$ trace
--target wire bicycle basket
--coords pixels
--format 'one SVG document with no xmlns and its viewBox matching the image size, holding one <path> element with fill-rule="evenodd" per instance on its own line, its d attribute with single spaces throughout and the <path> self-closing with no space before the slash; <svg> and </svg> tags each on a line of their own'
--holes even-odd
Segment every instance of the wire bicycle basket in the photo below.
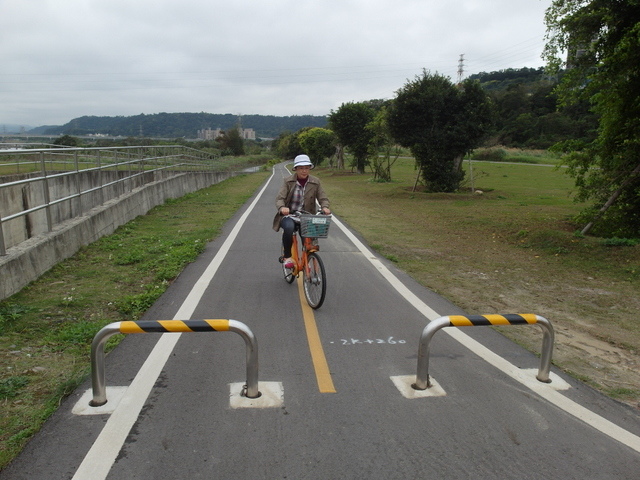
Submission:
<svg viewBox="0 0 640 480">
<path fill-rule="evenodd" d="M 331 223 L 331 215 L 323 215 L 301 214 L 300 217 L 300 233 L 303 238 L 326 238 L 328 235 L 329 227 Z"/>
</svg>

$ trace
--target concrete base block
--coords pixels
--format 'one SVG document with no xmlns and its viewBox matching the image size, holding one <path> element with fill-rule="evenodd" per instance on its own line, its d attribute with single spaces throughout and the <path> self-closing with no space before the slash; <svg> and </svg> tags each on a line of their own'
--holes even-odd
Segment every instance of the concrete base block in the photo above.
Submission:
<svg viewBox="0 0 640 480">
<path fill-rule="evenodd" d="M 281 407 L 284 403 L 284 392 L 282 383 L 278 382 L 259 382 L 257 387 L 262 396 L 255 398 L 248 398 L 242 395 L 242 393 L 245 383 L 234 383 L 230 384 L 230 407 L 234 409 L 243 408 L 270 408 Z"/>
<path fill-rule="evenodd" d="M 550 371 L 549 378 L 552 381 L 549 383 L 544 383 L 539 381 L 536 377 L 538 374 L 538 369 L 523 369 L 522 372 L 528 377 L 529 377 L 542 385 L 546 385 L 550 388 L 558 391 L 567 390 L 571 388 L 570 384 L 554 373 Z"/>
<path fill-rule="evenodd" d="M 416 375 L 408 375 L 406 376 L 394 376 L 390 377 L 393 382 L 404 397 L 410 399 L 429 397 L 435 397 L 446 396 L 446 392 L 442 388 L 431 376 L 430 379 L 432 386 L 424 390 L 417 390 L 412 387 L 416 380 Z"/>
<path fill-rule="evenodd" d="M 115 411 L 128 387 L 124 386 L 115 386 L 113 387 L 106 387 L 106 391 L 107 403 L 98 407 L 94 407 L 90 406 L 90 402 L 93 398 L 93 393 L 92 389 L 87 389 L 72 409 L 72 413 L 75 415 L 95 415 L 110 414 Z"/>
</svg>

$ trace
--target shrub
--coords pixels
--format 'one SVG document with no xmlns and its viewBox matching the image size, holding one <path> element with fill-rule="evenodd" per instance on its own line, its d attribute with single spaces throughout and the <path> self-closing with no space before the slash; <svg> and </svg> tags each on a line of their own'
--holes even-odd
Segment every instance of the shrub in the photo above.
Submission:
<svg viewBox="0 0 640 480">
<path fill-rule="evenodd" d="M 472 154 L 472 158 L 476 160 L 491 161 L 495 161 L 499 162 L 501 161 L 505 161 L 507 157 L 507 151 L 501 148 L 483 148 L 475 150 Z"/>
</svg>

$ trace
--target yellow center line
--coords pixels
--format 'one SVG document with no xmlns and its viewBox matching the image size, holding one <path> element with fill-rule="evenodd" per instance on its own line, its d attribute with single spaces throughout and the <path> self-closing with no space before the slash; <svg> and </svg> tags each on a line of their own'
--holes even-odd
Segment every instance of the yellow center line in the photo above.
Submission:
<svg viewBox="0 0 640 480">
<path fill-rule="evenodd" d="M 315 371 L 320 393 L 337 393 L 333 383 L 328 364 L 322 346 L 313 311 L 306 301 L 303 284 L 302 275 L 298 276 L 298 287 L 301 305 L 311 356 Z"/>
</svg>

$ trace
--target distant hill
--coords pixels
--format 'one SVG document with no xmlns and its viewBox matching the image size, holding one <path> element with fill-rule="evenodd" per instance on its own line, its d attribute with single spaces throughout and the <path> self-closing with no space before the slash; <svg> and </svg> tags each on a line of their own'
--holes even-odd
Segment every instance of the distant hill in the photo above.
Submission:
<svg viewBox="0 0 640 480">
<path fill-rule="evenodd" d="M 197 130 L 222 128 L 223 130 L 232 128 L 238 124 L 239 116 L 231 114 L 213 114 L 203 113 L 165 113 L 110 117 L 106 116 L 85 116 L 76 118 L 61 126 L 45 126 L 30 130 L 30 133 L 48 135 L 78 135 L 99 134 L 128 137 L 179 138 L 197 138 Z M 279 116 L 243 115 L 240 120 L 242 128 L 251 128 L 255 130 L 257 137 L 273 138 L 284 132 L 295 132 L 305 127 L 325 127 L 327 123 L 327 116 Z"/>
<path fill-rule="evenodd" d="M 46 131 L 47 132 L 51 130 L 61 128 L 60 126 L 52 125 L 43 125 L 45 126 L 41 126 L 33 128 L 26 128 L 26 133 L 33 135 L 44 135 Z"/>
<path fill-rule="evenodd" d="M 553 88 L 558 79 L 547 76 L 543 68 L 524 68 L 470 74 L 469 79 L 478 81 L 494 100 L 500 114 L 496 126 L 501 143 L 511 146 L 545 148 L 563 138 L 587 138 L 594 127 L 592 118 L 584 113 L 567 119 L 565 114 L 558 113 Z M 214 114 L 202 113 L 169 113 L 143 114 L 132 116 L 84 116 L 76 118 L 61 126 L 43 126 L 29 130 L 28 134 L 52 136 L 61 135 L 77 136 L 95 134 L 126 137 L 165 138 L 170 139 L 182 138 L 196 139 L 198 130 L 210 128 L 227 130 L 237 125 L 240 117 L 233 114 Z M 241 127 L 254 129 L 258 138 L 274 138 L 285 132 L 296 132 L 305 127 L 327 127 L 327 116 L 289 116 L 241 115 Z M 526 121 L 538 125 L 537 130 L 529 125 L 522 125 Z M 558 125 L 558 115 L 563 116 L 562 125 Z"/>
<path fill-rule="evenodd" d="M 493 92 L 506 91 L 509 87 L 517 85 L 530 86 L 534 87 L 543 81 L 547 82 L 551 80 L 545 72 L 544 67 L 537 68 L 531 68 L 526 67 L 517 69 L 511 68 L 488 73 L 486 72 L 470 75 L 468 78 L 472 80 L 477 80 L 485 90 Z"/>
</svg>

